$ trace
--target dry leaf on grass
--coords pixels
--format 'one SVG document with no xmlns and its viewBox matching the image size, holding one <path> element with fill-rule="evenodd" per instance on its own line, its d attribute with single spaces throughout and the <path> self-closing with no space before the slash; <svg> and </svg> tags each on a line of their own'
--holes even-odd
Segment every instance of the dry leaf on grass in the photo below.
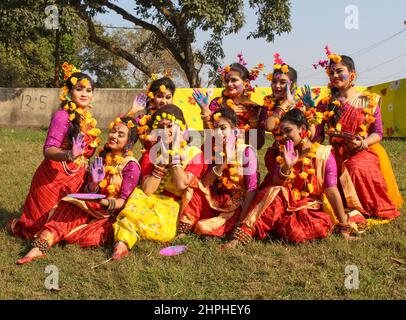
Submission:
<svg viewBox="0 0 406 320">
<path fill-rule="evenodd" d="M 402 259 L 391 257 L 392 260 L 402 265 L 405 265 L 406 263 L 403 259 Z"/>
</svg>

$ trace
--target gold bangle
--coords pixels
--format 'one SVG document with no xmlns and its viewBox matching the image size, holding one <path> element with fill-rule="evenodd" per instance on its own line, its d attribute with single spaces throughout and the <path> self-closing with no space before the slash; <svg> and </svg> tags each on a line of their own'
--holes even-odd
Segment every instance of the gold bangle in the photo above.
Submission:
<svg viewBox="0 0 406 320">
<path fill-rule="evenodd" d="M 160 180 L 163 178 L 163 177 L 156 174 L 157 173 L 152 172 L 152 176 Z"/>
<path fill-rule="evenodd" d="M 75 158 L 74 158 L 71 150 L 67 150 L 69 151 L 65 154 L 65 157 L 66 161 L 74 162 L 75 160 Z"/>
<path fill-rule="evenodd" d="M 216 170 L 215 168 L 217 167 L 213 166 L 212 169 L 213 173 L 217 176 L 219 177 L 222 176 L 222 172 L 219 174 Z"/>
<path fill-rule="evenodd" d="M 292 170 L 289 170 L 289 174 L 284 174 L 282 171 L 282 167 L 280 167 L 279 173 L 284 179 L 288 179 L 290 177 L 291 171 Z"/>
</svg>

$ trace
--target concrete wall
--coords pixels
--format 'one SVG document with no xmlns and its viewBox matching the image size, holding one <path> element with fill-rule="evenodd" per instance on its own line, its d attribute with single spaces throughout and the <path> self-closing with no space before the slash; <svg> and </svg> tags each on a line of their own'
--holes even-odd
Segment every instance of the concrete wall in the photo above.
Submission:
<svg viewBox="0 0 406 320">
<path fill-rule="evenodd" d="M 0 88 L 0 126 L 15 127 L 37 127 L 48 126 L 52 115 L 60 106 L 60 102 L 59 97 L 61 90 L 57 88 Z M 123 114 L 129 110 L 135 95 L 144 91 L 141 89 L 96 89 L 93 104 L 92 115 L 97 119 L 99 128 L 106 128 L 111 120 L 119 114 Z"/>
</svg>

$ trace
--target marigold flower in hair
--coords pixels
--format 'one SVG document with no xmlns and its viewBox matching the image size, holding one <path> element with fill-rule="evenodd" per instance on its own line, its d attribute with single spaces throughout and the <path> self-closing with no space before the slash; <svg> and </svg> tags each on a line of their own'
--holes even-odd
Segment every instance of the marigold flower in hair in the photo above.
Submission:
<svg viewBox="0 0 406 320">
<path fill-rule="evenodd" d="M 165 85 L 161 85 L 159 88 L 160 92 L 164 94 L 166 91 L 167 90 Z"/>
<path fill-rule="evenodd" d="M 335 63 L 338 63 L 342 61 L 342 57 L 340 55 L 334 54 L 330 51 L 329 46 L 326 46 L 325 49 L 326 50 L 326 54 L 330 60 L 331 60 Z"/>
<path fill-rule="evenodd" d="M 219 113 L 215 113 L 213 116 L 213 120 L 217 122 L 218 122 L 221 116 L 221 113 L 217 112 Z"/>
</svg>

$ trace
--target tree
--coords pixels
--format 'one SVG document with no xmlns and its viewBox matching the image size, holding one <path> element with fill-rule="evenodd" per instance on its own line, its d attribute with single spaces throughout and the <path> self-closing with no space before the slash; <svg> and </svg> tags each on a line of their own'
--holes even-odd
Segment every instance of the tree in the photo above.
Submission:
<svg viewBox="0 0 406 320">
<path fill-rule="evenodd" d="M 122 47 L 105 40 L 98 34 L 93 19 L 97 13 L 105 13 L 109 10 L 113 11 L 122 16 L 122 18 L 150 32 L 155 38 L 154 42 L 159 51 L 167 50 L 183 71 L 191 87 L 199 87 L 201 82 L 199 74 L 204 65 L 208 65 L 212 68 L 211 75 L 215 72 L 224 56 L 224 52 L 222 48 L 222 39 L 227 35 L 238 32 L 245 23 L 244 4 L 243 0 L 150 0 L 140 0 L 134 1 L 134 11 L 130 13 L 113 0 L 69 0 L 70 5 L 75 9 L 78 16 L 86 22 L 89 33 L 89 39 L 112 53 L 121 57 L 149 77 L 155 71 L 138 57 Z M 249 34 L 248 38 L 263 38 L 270 42 L 274 40 L 275 36 L 291 30 L 290 19 L 290 0 L 248 0 L 248 6 L 256 11 L 258 17 L 256 29 Z M 195 49 L 196 34 L 201 31 L 211 31 L 211 37 L 202 48 Z"/>
<path fill-rule="evenodd" d="M 85 22 L 79 18 L 65 0 L 52 1 L 48 0 L 37 1 L 31 0 L 5 0 L 0 5 L 0 86 L 7 87 L 57 87 L 61 86 L 55 80 L 55 74 L 60 75 L 59 69 L 62 61 L 68 61 L 89 74 L 95 79 L 97 87 L 121 88 L 126 87 L 142 87 L 147 82 L 148 78 L 145 74 L 133 69 L 128 61 L 117 55 L 113 55 L 107 50 L 88 40 L 89 36 Z M 127 31 L 117 30 L 112 32 L 100 26 L 95 26 L 100 37 L 105 41 L 118 46 L 122 46 L 154 70 L 162 66 L 166 69 L 179 69 L 178 65 L 167 50 L 157 50 L 150 32 L 143 30 L 133 30 Z M 56 31 L 46 29 L 44 21 L 48 18 L 44 8 L 51 4 L 57 4 L 59 11 L 59 40 L 57 40 Z"/>
<path fill-rule="evenodd" d="M 112 54 L 95 43 L 88 41 L 86 46 L 81 51 L 79 55 L 82 62 L 82 67 L 97 76 L 97 87 L 144 87 L 149 80 L 149 77 L 135 68 L 126 60 L 117 55 Z M 168 69 L 184 75 L 176 62 L 166 50 L 158 50 L 153 42 L 153 38 L 150 32 L 142 30 L 114 30 L 110 32 L 102 28 L 98 28 L 98 32 L 103 40 L 111 43 L 115 46 L 120 46 L 142 61 L 144 64 L 148 64 L 151 70 Z M 187 83 L 184 77 L 179 77 L 178 82 Z"/>
</svg>

